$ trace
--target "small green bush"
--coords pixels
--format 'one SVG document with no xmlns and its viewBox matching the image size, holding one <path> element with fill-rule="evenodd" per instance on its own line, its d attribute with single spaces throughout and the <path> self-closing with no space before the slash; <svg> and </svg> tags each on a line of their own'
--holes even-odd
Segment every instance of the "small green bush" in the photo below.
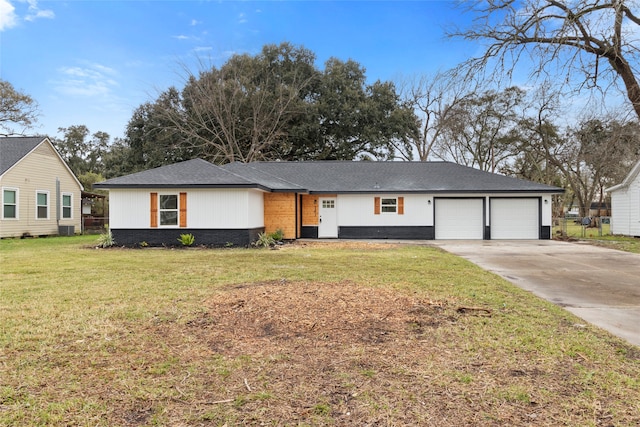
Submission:
<svg viewBox="0 0 640 427">
<path fill-rule="evenodd" d="M 258 234 L 258 238 L 257 241 L 253 244 L 257 247 L 261 247 L 265 248 L 274 246 L 276 244 L 276 240 L 273 237 L 271 233 L 263 233 L 265 232 Z"/>
<path fill-rule="evenodd" d="M 177 240 L 184 246 L 192 246 L 195 242 L 195 237 L 193 234 L 189 233 L 187 234 L 181 234 L 179 238 Z"/>
<path fill-rule="evenodd" d="M 277 230 L 273 232 L 270 234 L 272 238 L 273 238 L 275 242 L 279 242 L 283 240 L 284 238 L 284 233 L 282 229 L 277 229 Z"/>
</svg>

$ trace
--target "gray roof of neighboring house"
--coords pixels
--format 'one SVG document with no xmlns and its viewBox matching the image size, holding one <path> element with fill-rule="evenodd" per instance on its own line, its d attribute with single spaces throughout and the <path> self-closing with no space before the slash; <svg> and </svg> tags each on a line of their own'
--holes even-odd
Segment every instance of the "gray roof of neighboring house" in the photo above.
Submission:
<svg viewBox="0 0 640 427">
<path fill-rule="evenodd" d="M 40 136 L 36 137 L 0 137 L 0 175 L 2 175 L 20 160 L 23 158 L 40 144 L 47 137 Z"/>
<path fill-rule="evenodd" d="M 245 164 L 239 163 L 226 164 L 223 168 L 242 176 L 259 172 L 268 174 L 286 181 L 293 182 L 312 193 L 340 193 L 425 192 L 474 193 L 489 192 L 493 193 L 524 192 L 544 192 L 555 193 L 564 191 L 559 188 L 487 172 L 449 162 L 386 162 L 364 161 L 355 162 L 343 161 L 311 161 L 307 162 L 257 162 Z"/>
<path fill-rule="evenodd" d="M 103 182 L 94 184 L 94 188 L 162 188 L 195 187 L 209 188 L 213 187 L 232 188 L 240 187 L 261 188 L 261 184 L 253 180 L 248 180 L 244 178 L 201 159 L 194 159 L 136 173 L 107 180 Z"/>
<path fill-rule="evenodd" d="M 282 192 L 337 193 L 414 193 L 480 193 L 539 192 L 554 193 L 563 192 L 560 188 L 490 173 L 448 162 L 386 162 L 364 161 L 357 162 L 341 161 L 275 162 L 232 163 L 219 167 L 201 159 L 196 159 L 108 180 L 94 185 L 97 188 L 167 188 L 171 187 L 234 188 L 259 188 L 267 191 Z"/>
</svg>

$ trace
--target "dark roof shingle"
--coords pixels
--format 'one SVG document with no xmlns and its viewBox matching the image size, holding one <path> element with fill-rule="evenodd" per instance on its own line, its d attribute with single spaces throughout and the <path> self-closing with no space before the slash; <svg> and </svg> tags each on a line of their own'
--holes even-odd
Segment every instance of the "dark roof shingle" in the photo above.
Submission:
<svg viewBox="0 0 640 427">
<path fill-rule="evenodd" d="M 178 187 L 259 188 L 269 191 L 287 191 L 318 193 L 460 193 L 563 192 L 559 188 L 482 171 L 448 162 L 371 162 L 329 161 L 233 163 L 218 167 L 201 159 L 196 159 L 112 179 L 96 184 L 96 188 L 145 188 Z"/>
<path fill-rule="evenodd" d="M 245 164 L 233 163 L 222 167 L 242 176 L 249 171 L 258 171 L 295 183 L 313 193 L 338 193 L 425 192 L 479 193 L 484 192 L 561 192 L 561 189 L 538 183 L 486 172 L 449 162 L 386 162 L 362 161 L 358 162 L 342 161 L 311 161 L 307 162 L 257 162 Z"/>
<path fill-rule="evenodd" d="M 37 137 L 0 137 L 0 175 L 2 175 L 19 161 L 23 158 L 42 142 L 46 137 L 39 136 Z"/>
<path fill-rule="evenodd" d="M 258 187 L 258 183 L 246 179 L 201 159 L 193 159 L 140 172 L 107 180 L 93 185 L 97 188 L 131 188 L 142 187 L 146 188 L 207 187 Z"/>
</svg>

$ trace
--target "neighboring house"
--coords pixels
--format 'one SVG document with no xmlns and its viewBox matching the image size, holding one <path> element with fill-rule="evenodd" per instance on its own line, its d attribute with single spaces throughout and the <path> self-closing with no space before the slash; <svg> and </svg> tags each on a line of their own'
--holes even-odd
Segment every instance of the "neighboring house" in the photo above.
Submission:
<svg viewBox="0 0 640 427">
<path fill-rule="evenodd" d="M 80 230 L 81 220 L 81 196 L 82 186 L 47 137 L 1 137 L 0 142 L 0 194 L 2 209 L 0 213 L 0 238 L 68 234 Z"/>
<path fill-rule="evenodd" d="M 640 237 L 640 160 L 631 170 L 622 183 L 606 189 L 611 196 L 611 233 L 615 234 Z"/>
<path fill-rule="evenodd" d="M 233 163 L 221 167 L 196 159 L 108 180 L 93 186 L 109 190 L 110 229 L 117 244 L 175 245 L 180 234 L 193 233 L 197 244 L 218 245 L 228 244 L 245 245 L 256 240 L 260 232 L 282 230 L 286 239 L 309 238 L 376 239 L 551 239 L 551 195 L 564 191 L 559 188 L 489 173 L 447 162 L 342 162 L 338 161 Z"/>
</svg>

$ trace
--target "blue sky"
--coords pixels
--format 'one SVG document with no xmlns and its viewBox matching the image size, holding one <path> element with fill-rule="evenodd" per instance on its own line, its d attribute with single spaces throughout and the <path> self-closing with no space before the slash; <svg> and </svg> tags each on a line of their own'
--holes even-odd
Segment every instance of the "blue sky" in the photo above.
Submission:
<svg viewBox="0 0 640 427">
<path fill-rule="evenodd" d="M 369 81 L 398 79 L 402 76 L 427 75 L 453 66 L 475 53 L 473 46 L 444 37 L 445 26 L 460 22 L 460 14 L 451 1 L 187 1 L 0 0 L 0 77 L 37 100 L 42 113 L 36 133 L 58 136 L 57 128 L 85 124 L 91 132 L 104 131 L 115 137 L 121 137 L 134 109 L 171 85 L 182 88 L 184 73 L 181 64 L 187 64 L 192 71 L 197 71 L 196 58 L 205 58 L 208 63 L 222 64 L 234 53 L 258 53 L 264 44 L 287 41 L 308 48 L 316 54 L 319 69 L 329 57 L 355 60 L 366 68 Z"/>
</svg>

